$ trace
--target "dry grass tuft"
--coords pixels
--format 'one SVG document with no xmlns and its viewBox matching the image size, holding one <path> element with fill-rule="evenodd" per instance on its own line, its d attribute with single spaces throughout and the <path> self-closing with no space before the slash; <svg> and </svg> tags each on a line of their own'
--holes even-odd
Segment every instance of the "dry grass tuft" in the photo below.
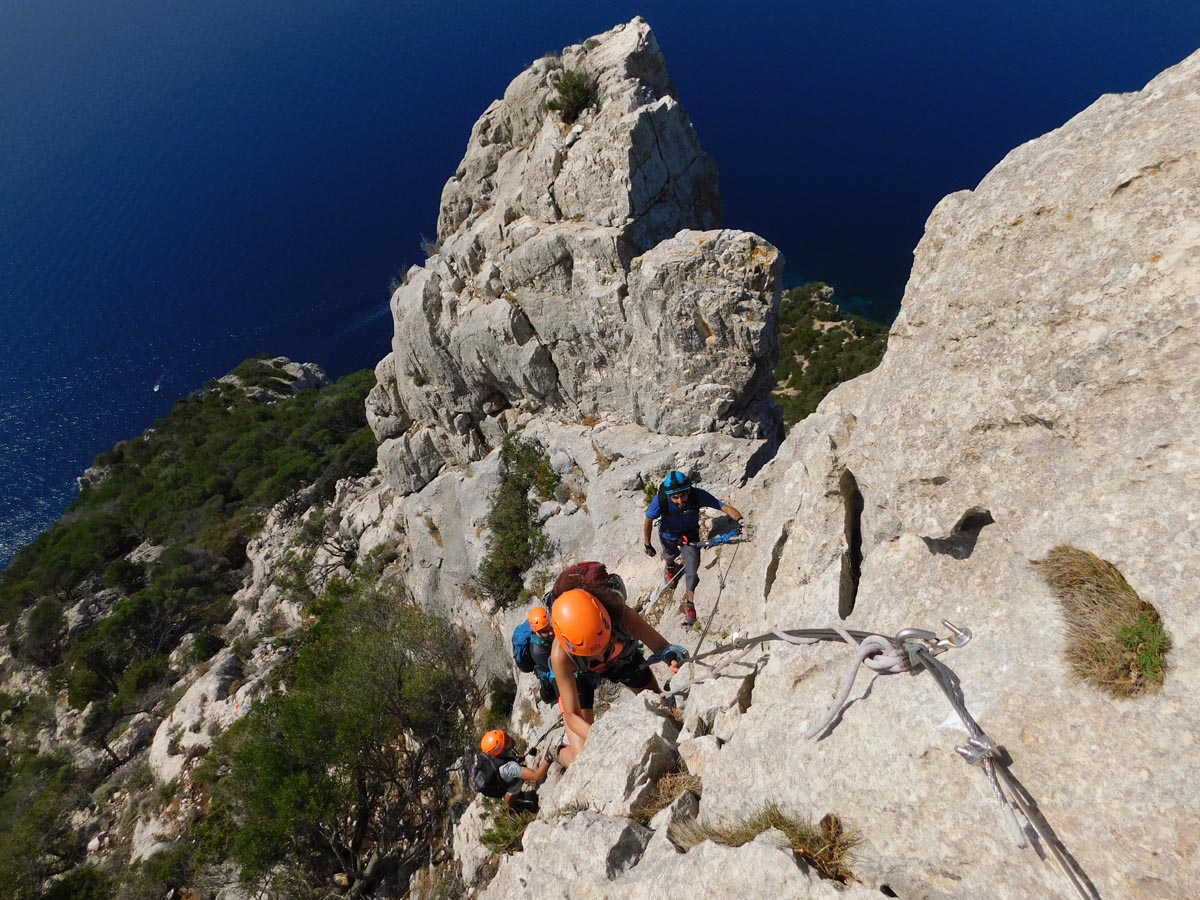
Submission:
<svg viewBox="0 0 1200 900">
<path fill-rule="evenodd" d="M 424 518 L 424 522 L 429 533 L 440 548 L 444 546 L 443 537 L 432 517 L 427 514 Z"/>
<path fill-rule="evenodd" d="M 702 783 L 700 778 L 685 771 L 676 771 L 664 774 L 655 784 L 654 789 L 648 800 L 632 812 L 631 818 L 643 824 L 647 824 L 662 810 L 669 806 L 686 791 L 690 791 L 698 796 L 702 793 Z"/>
<path fill-rule="evenodd" d="M 1076 676 L 1118 697 L 1131 697 L 1161 689 L 1167 666 L 1166 655 L 1172 647 L 1156 609 L 1138 596 L 1116 567 L 1091 553 L 1061 544 L 1035 565 L 1061 605 L 1065 623 L 1068 665 Z"/>
<path fill-rule="evenodd" d="M 826 814 L 815 827 L 809 820 L 785 815 L 775 804 L 768 804 L 758 815 L 733 825 L 701 823 L 695 820 L 675 822 L 668 829 L 668 837 L 676 847 L 685 852 L 706 840 L 733 847 L 748 843 L 769 829 L 777 829 L 785 835 L 794 853 L 803 859 L 824 878 L 845 882 L 854 877 L 849 869 L 854 849 L 862 840 L 855 832 L 845 829 L 836 815 Z"/>
</svg>

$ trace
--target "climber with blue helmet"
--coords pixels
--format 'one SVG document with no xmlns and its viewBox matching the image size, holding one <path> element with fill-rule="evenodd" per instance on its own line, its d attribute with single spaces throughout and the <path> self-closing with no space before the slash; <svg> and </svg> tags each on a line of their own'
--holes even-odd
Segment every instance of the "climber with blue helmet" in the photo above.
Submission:
<svg viewBox="0 0 1200 900">
<path fill-rule="evenodd" d="M 695 486 L 684 473 L 676 470 L 668 473 L 645 513 L 643 532 L 644 550 L 647 556 L 655 557 L 656 551 L 651 542 L 652 530 L 655 520 L 660 520 L 660 536 L 665 562 L 665 581 L 669 587 L 678 579 L 681 569 L 679 558 L 682 553 L 686 592 L 683 604 L 684 625 L 694 625 L 697 617 L 694 602 L 694 593 L 699 581 L 698 573 L 700 557 L 700 508 L 718 509 L 737 523 L 742 523 L 742 514 L 735 508 L 706 491 Z"/>
</svg>

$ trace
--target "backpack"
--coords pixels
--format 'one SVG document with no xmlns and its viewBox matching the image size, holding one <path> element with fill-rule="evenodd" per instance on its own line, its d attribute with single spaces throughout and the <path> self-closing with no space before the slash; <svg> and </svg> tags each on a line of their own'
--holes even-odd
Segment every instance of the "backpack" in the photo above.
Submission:
<svg viewBox="0 0 1200 900">
<path fill-rule="evenodd" d="M 668 496 L 663 488 L 659 487 L 658 498 L 660 514 L 660 520 L 666 516 L 667 511 L 672 509 Z M 691 511 L 698 511 L 700 507 L 699 499 L 696 494 L 696 490 L 690 490 L 688 498 L 682 508 L 680 508 L 680 512 Z"/>
<path fill-rule="evenodd" d="M 533 633 L 527 619 L 516 626 L 512 635 L 512 652 L 515 664 L 521 672 L 535 672 L 535 663 L 532 657 L 531 644 L 533 640 Z M 541 604 L 551 613 L 554 603 L 553 591 L 548 591 L 542 598 Z"/>
<path fill-rule="evenodd" d="M 507 785 L 500 775 L 500 767 L 511 760 L 506 758 L 495 758 L 476 750 L 467 752 L 463 762 L 467 785 L 471 790 L 492 798 L 502 798 L 507 791 Z"/>
<path fill-rule="evenodd" d="M 512 637 L 512 651 L 514 660 L 519 670 L 523 672 L 534 672 L 535 666 L 531 651 L 531 645 L 533 637 L 532 629 L 527 621 L 522 621 L 514 630 Z"/>
</svg>

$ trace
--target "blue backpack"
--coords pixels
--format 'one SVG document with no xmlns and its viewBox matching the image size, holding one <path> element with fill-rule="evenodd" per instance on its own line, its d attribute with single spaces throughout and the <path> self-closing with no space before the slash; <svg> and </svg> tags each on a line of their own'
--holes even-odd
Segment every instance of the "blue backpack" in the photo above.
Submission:
<svg viewBox="0 0 1200 900">
<path fill-rule="evenodd" d="M 524 672 L 533 672 L 535 667 L 531 652 L 531 646 L 533 638 L 533 633 L 528 621 L 522 621 L 514 630 L 512 637 L 512 649 L 514 661 L 519 669 Z"/>
<path fill-rule="evenodd" d="M 531 651 L 531 646 L 533 639 L 533 633 L 527 619 L 520 623 L 514 630 L 512 637 L 512 651 L 514 660 L 518 668 L 524 672 L 535 672 L 535 665 Z M 548 611 L 552 611 L 554 599 L 552 590 L 546 592 L 542 599 L 541 603 Z"/>
</svg>

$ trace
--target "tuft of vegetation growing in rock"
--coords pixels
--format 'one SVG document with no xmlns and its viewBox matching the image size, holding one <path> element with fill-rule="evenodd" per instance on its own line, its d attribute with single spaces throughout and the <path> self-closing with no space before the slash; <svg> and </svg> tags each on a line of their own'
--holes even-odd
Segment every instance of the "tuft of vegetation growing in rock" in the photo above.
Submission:
<svg viewBox="0 0 1200 900">
<path fill-rule="evenodd" d="M 1167 656 L 1171 648 L 1171 641 L 1154 606 L 1140 598 L 1115 566 L 1089 552 L 1067 545 L 1059 545 L 1035 566 L 1060 603 L 1064 620 L 1068 666 L 1077 677 L 1117 697 L 1132 697 L 1161 689 L 1168 666 Z"/>
<path fill-rule="evenodd" d="M 652 480 L 645 483 L 643 490 L 643 504 L 645 508 L 649 508 L 654 499 L 657 495 L 659 486 L 655 481 Z"/>
<path fill-rule="evenodd" d="M 529 824 L 536 819 L 537 814 L 531 811 L 517 812 L 506 807 L 502 800 L 484 799 L 484 813 L 490 823 L 481 835 L 480 842 L 494 854 L 501 855 L 517 852 L 523 849 L 522 842 L 523 836 Z"/>
<path fill-rule="evenodd" d="M 837 815 L 827 814 L 815 825 L 803 818 L 786 815 L 775 804 L 767 804 L 760 813 L 739 823 L 730 825 L 701 823 L 695 820 L 676 821 L 668 829 L 668 838 L 684 853 L 706 840 L 733 847 L 741 846 L 769 829 L 777 829 L 785 835 L 794 853 L 814 868 L 822 878 L 843 882 L 853 878 L 850 868 L 854 849 L 862 841 L 858 833 L 845 829 Z"/>
<path fill-rule="evenodd" d="M 546 102 L 547 108 L 558 113 L 562 121 L 567 124 L 574 124 L 585 109 L 597 107 L 599 98 L 596 80 L 581 70 L 568 69 L 561 72 L 555 84 L 557 95 Z"/>
<path fill-rule="evenodd" d="M 842 313 L 832 301 L 833 291 L 823 282 L 812 282 L 783 292 L 779 317 L 779 361 L 776 368 L 774 398 L 782 405 L 785 423 L 789 427 L 814 412 L 822 399 L 837 385 L 874 369 L 882 358 L 886 345 L 888 328 L 860 317 Z"/>
<path fill-rule="evenodd" d="M 632 811 L 631 818 L 640 823 L 646 825 L 660 812 L 669 806 L 684 793 L 690 791 L 699 797 L 702 793 L 702 782 L 699 776 L 693 775 L 681 769 L 663 775 L 657 780 L 649 797 L 644 803 Z"/>
<path fill-rule="evenodd" d="M 485 554 L 479 566 L 478 579 L 481 590 L 499 607 L 513 606 L 521 600 L 525 573 L 549 552 L 549 542 L 537 519 L 537 502 L 552 498 L 560 479 L 550 466 L 546 454 L 532 444 L 511 437 L 506 439 L 500 450 L 504 480 L 494 495 L 487 522 L 489 532 Z"/>
</svg>

